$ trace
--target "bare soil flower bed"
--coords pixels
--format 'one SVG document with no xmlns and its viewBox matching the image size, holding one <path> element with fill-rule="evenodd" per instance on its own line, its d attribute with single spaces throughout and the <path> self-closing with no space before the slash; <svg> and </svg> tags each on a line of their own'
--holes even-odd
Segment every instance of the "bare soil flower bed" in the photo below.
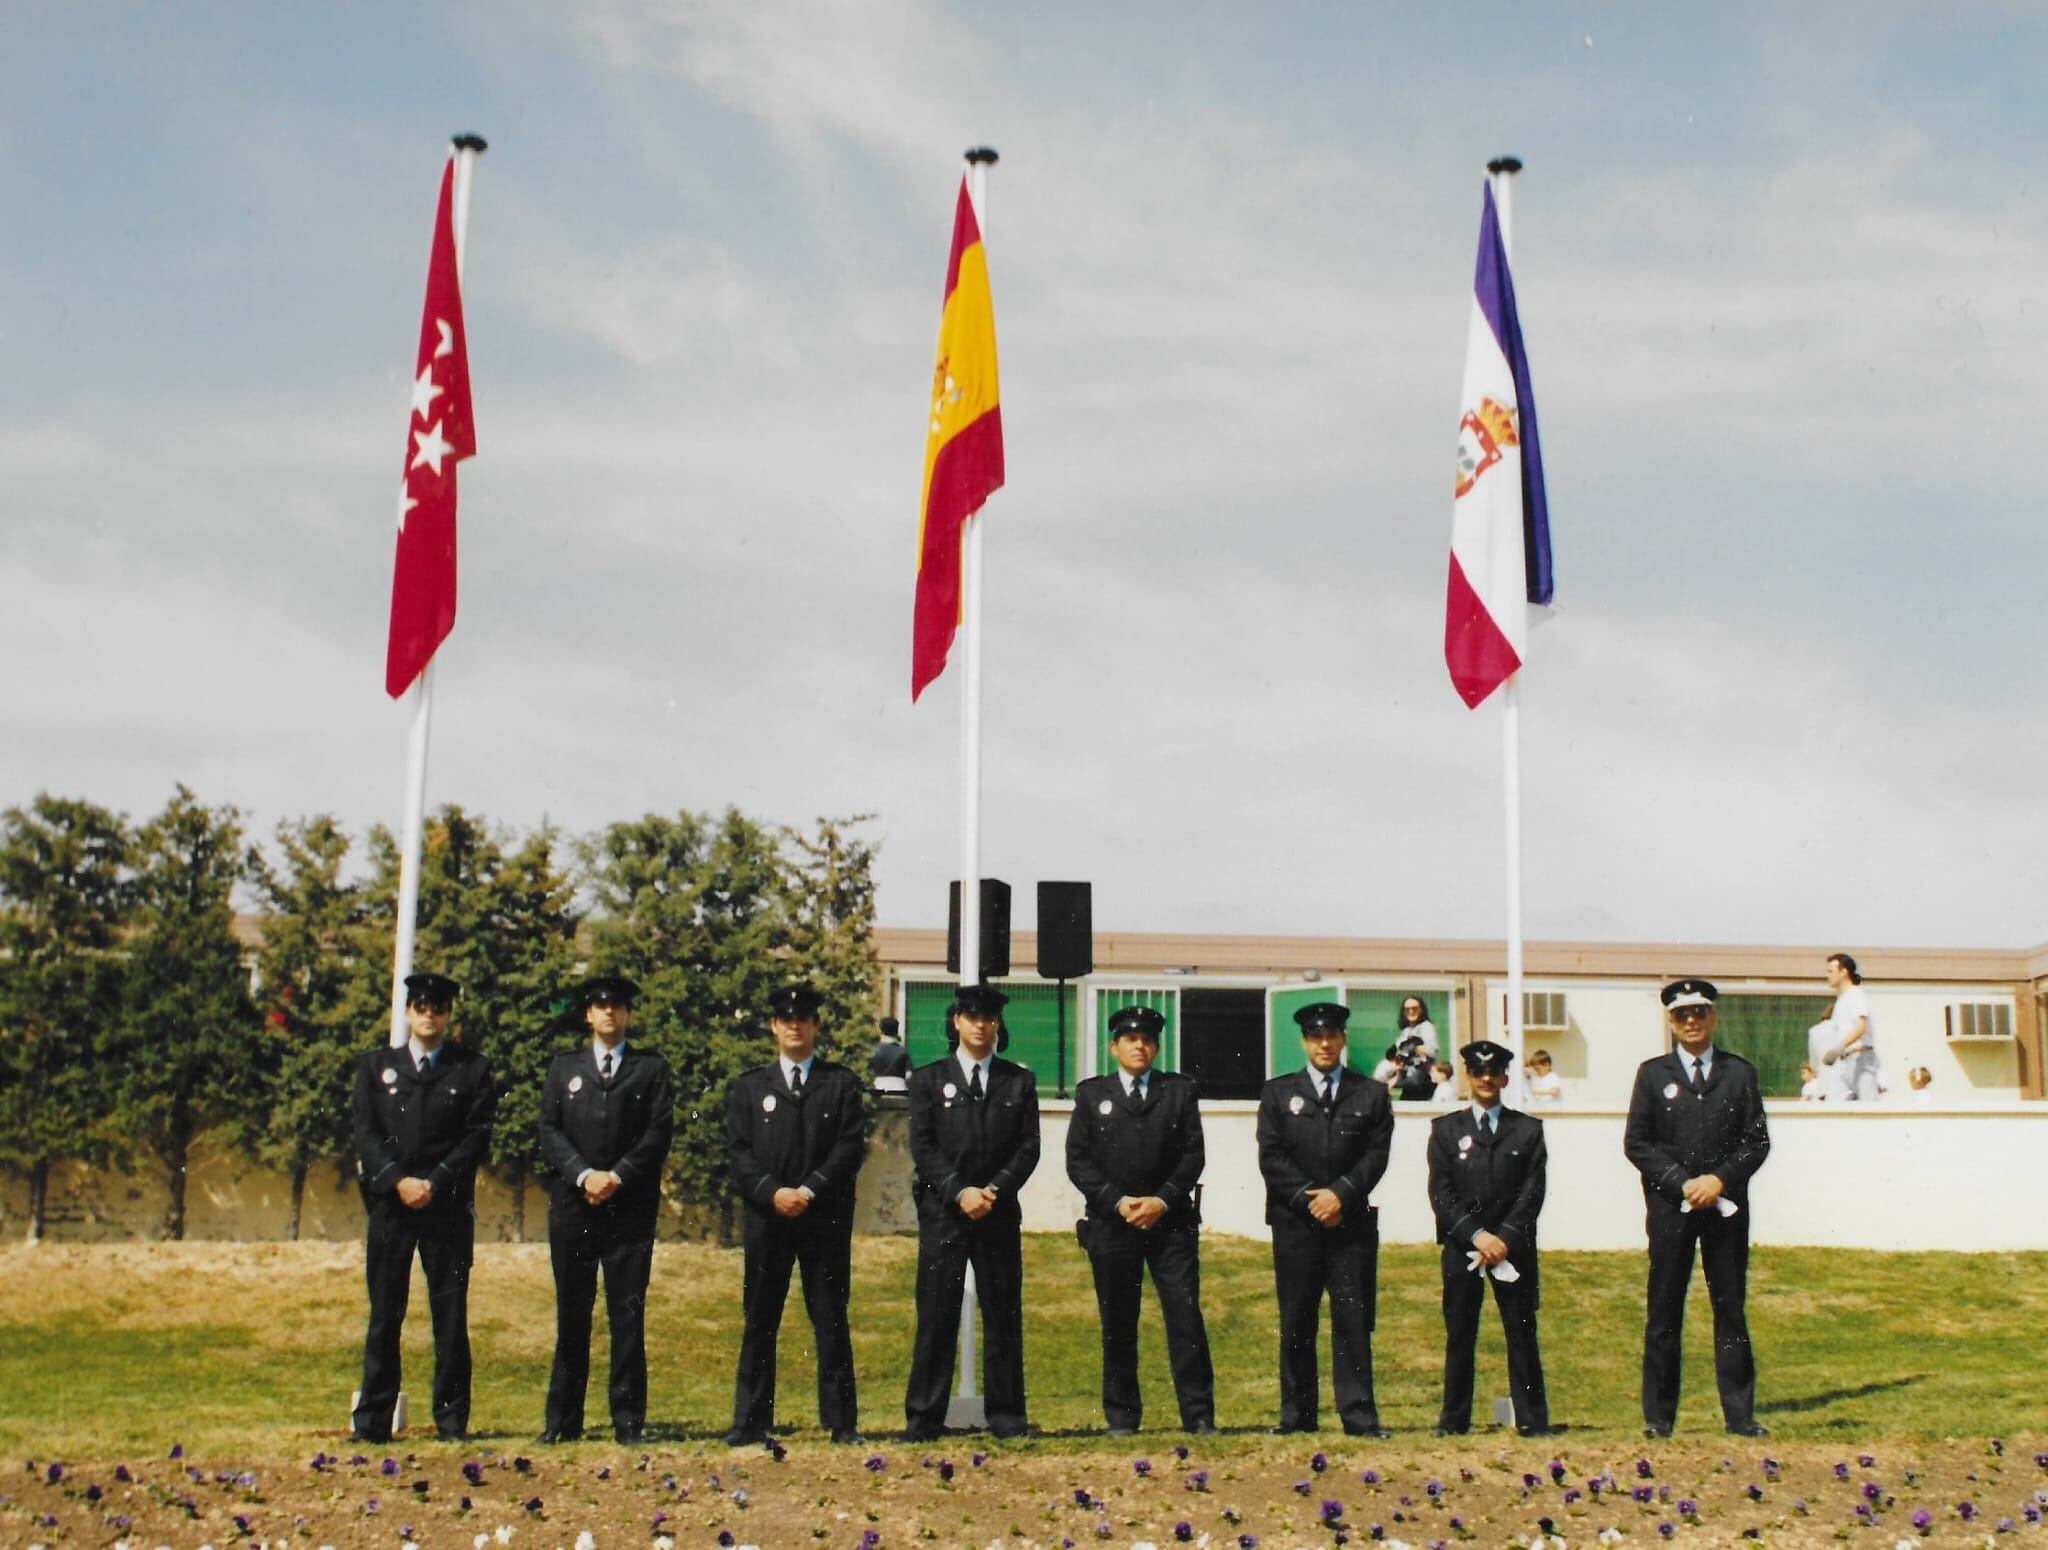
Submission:
<svg viewBox="0 0 2048 1550">
<path fill-rule="evenodd" d="M 17 1457 L 0 1474 L 0 1545 L 260 1548 L 380 1546 L 392 1550 L 689 1550 L 709 1546 L 954 1547 L 1207 1546 L 1214 1550 L 1392 1544 L 1430 1550 L 1459 1546 L 1736 1545 L 2048 1545 L 2048 1442 L 1986 1439 L 1928 1444 L 1761 1443 L 1709 1435 L 1653 1445 L 1591 1432 L 1537 1443 L 1495 1434 L 1446 1443 L 1420 1438 L 1357 1446 L 1349 1439 L 1141 1436 L 1116 1449 L 1094 1435 L 1001 1445 L 968 1433 L 931 1447 L 885 1440 L 844 1448 L 798 1433 L 765 1449 L 729 1450 L 710 1441 L 632 1450 L 592 1444 L 556 1449 L 425 1444 L 369 1450 L 330 1438 L 293 1461 L 193 1456 L 171 1442 L 146 1459 Z"/>
</svg>

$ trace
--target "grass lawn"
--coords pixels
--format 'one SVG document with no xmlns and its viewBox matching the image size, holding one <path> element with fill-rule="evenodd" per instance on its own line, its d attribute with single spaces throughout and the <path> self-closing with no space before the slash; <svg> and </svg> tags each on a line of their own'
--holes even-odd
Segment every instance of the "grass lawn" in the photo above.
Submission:
<svg viewBox="0 0 2048 1550">
<path fill-rule="evenodd" d="M 190 1448 L 289 1459 L 345 1432 L 365 1312 L 359 1245 L 198 1244 L 7 1247 L 0 1258 L 0 1443 L 12 1453 L 111 1455 L 182 1441 Z M 1752 1258 L 1749 1309 L 1760 1369 L 1759 1416 L 1785 1441 L 1976 1438 L 2042 1429 L 2041 1331 L 2048 1326 L 2048 1255 L 1912 1255 L 1759 1248 Z M 1639 1254 L 1555 1253 L 1544 1256 L 1543 1346 L 1554 1417 L 1577 1433 L 1622 1440 L 1636 1433 L 1643 1260 Z M 738 1332 L 739 1253 L 692 1245 L 659 1249 L 650 1302 L 651 1421 L 656 1439 L 683 1443 L 716 1437 L 727 1425 Z M 470 1297 L 477 1378 L 473 1429 L 509 1447 L 537 1433 L 552 1344 L 552 1293 L 545 1244 L 481 1248 Z M 1027 1239 L 1027 1367 L 1033 1420 L 1065 1450 L 1101 1448 L 1097 1324 L 1087 1267 L 1070 1236 Z M 1275 1323 L 1269 1252 L 1256 1242 L 1214 1237 L 1205 1244 L 1203 1297 L 1217 1374 L 1219 1424 L 1228 1432 L 1262 1430 L 1276 1419 Z M 1375 1353 L 1381 1414 L 1399 1435 L 1425 1438 L 1436 1414 L 1442 1350 L 1434 1251 L 1408 1246 L 1383 1253 Z M 864 1428 L 879 1435 L 898 1429 L 912 1333 L 913 1239 L 872 1239 L 856 1245 L 853 1319 Z M 1718 1433 L 1704 1286 L 1696 1276 L 1688 1329 L 1682 1433 Z M 793 1293 L 782 1343 L 780 1416 L 810 1429 L 816 1417 L 808 1327 Z M 1159 1322 L 1149 1292 L 1142 1350 L 1148 1421 L 1167 1428 L 1175 1417 Z M 416 1420 L 425 1416 L 431 1349 L 423 1285 L 416 1280 L 405 1355 Z M 1506 1386 L 1497 1325 L 1483 1324 L 1478 1409 Z M 589 1419 L 604 1423 L 602 1305 Z"/>
</svg>

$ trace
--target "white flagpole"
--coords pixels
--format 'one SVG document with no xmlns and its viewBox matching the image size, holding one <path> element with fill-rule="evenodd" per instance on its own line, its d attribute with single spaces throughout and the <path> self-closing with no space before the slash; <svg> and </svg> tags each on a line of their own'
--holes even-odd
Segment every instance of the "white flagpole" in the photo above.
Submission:
<svg viewBox="0 0 2048 1550">
<path fill-rule="evenodd" d="M 965 630 L 962 693 L 960 983 L 970 985 L 981 981 L 980 881 L 981 871 L 982 573 L 983 521 L 977 511 L 964 521 L 962 569 L 963 619 Z M 987 168 L 998 160 L 996 151 L 983 147 L 966 151 L 969 193 L 985 249 L 988 241 Z"/>
<path fill-rule="evenodd" d="M 1506 1097 L 1511 1106 L 1523 1105 L 1524 993 L 1521 863 L 1519 698 L 1519 670 L 1507 679 L 1502 690 L 1505 828 L 1505 875 L 1507 902 L 1507 1035 L 1512 1057 Z M 1511 258 L 1511 179 L 1522 167 L 1520 159 L 1505 155 L 1488 163 L 1503 251 Z"/>
<path fill-rule="evenodd" d="M 981 874 L 982 550 L 984 524 L 978 511 L 966 518 L 963 540 L 963 619 L 965 628 L 962 709 L 961 790 L 960 984 L 980 984 L 982 959 L 980 895 Z M 985 1404 L 978 1391 L 977 1348 L 977 1293 L 971 1265 L 963 1289 L 956 1391 L 948 1411 L 948 1424 L 979 1427 L 986 1422 Z M 999 158 L 993 148 L 977 147 L 965 152 L 969 195 L 985 250 L 989 238 L 987 171 Z"/>
<path fill-rule="evenodd" d="M 401 836 L 401 866 L 390 1009 L 389 1042 L 393 1048 L 407 1043 L 405 978 L 413 972 L 424 807 L 435 663 L 431 657 L 415 683 L 408 749 L 406 787 Z M 454 138 L 455 164 L 451 200 L 452 231 L 458 282 L 463 272 L 471 184 L 475 159 L 487 146 L 481 136 L 461 135 Z"/>
</svg>

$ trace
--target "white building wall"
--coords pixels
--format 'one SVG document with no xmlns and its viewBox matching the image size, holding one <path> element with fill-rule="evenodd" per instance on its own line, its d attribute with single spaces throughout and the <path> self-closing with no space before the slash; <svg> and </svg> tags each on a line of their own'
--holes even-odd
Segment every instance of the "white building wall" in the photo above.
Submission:
<svg viewBox="0 0 2048 1550">
<path fill-rule="evenodd" d="M 1527 991 L 1562 991 L 1567 998 L 1568 1028 L 1529 1031 L 1525 1047 L 1549 1049 L 1561 1080 L 1564 1106 L 1626 1108 L 1638 1064 L 1669 1050 L 1658 985 L 1648 982 L 1529 980 Z M 1947 1009 L 1952 1002 L 2011 1000 L 1951 986 L 1867 986 L 1884 1082 L 1895 1095 L 1906 1091 L 1906 1074 L 1916 1064 L 1929 1067 L 1934 1095 L 1946 1104 L 2021 1102 L 2018 1050 L 2014 1040 L 1958 1041 L 1949 1038 Z M 1826 996 L 1823 984 L 1749 982 L 1720 986 L 1724 994 L 1743 991 Z M 1506 980 L 1487 980 L 1483 1008 L 1487 1037 L 1502 1039 L 1501 1017 Z"/>
<path fill-rule="evenodd" d="M 1903 1102 L 1834 1107 L 1786 1101 L 1768 1103 L 1773 1153 L 1752 1183 L 1753 1242 L 1889 1250 L 2048 1250 L 2048 1213 L 2039 1209 L 2039 1181 L 2048 1170 L 2048 1105 L 2035 1103 L 1936 1108 Z M 1642 1247 L 1644 1208 L 1638 1176 L 1621 1153 L 1625 1108 L 1570 1108 L 1543 1114 L 1549 1158 L 1547 1203 L 1539 1227 L 1540 1242 L 1550 1248 L 1612 1250 Z M 1209 1231 L 1265 1238 L 1263 1183 L 1257 1169 L 1254 1103 L 1216 1102 L 1203 1104 L 1206 1152 L 1203 1209 Z M 1383 1242 L 1433 1242 L 1434 1226 L 1426 1196 L 1425 1150 L 1429 1123 L 1439 1109 L 1399 1104 L 1388 1174 L 1374 1195 Z M 1045 1159 L 1021 1196 L 1027 1230 L 1070 1231 L 1083 1206 L 1064 1171 L 1064 1140 L 1071 1104 L 1047 1100 L 1044 1108 Z"/>
</svg>

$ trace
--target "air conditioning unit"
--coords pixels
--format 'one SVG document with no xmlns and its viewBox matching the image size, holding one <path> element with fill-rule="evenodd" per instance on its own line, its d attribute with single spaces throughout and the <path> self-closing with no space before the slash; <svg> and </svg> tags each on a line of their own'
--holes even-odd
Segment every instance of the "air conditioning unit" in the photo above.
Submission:
<svg viewBox="0 0 2048 1550">
<path fill-rule="evenodd" d="M 2011 1002 L 1954 1002 L 1945 1007 L 1947 1038 L 1953 1041 L 2010 1041 L 2013 1037 L 2013 1008 Z"/>
<path fill-rule="evenodd" d="M 1536 992 L 1524 991 L 1523 996 L 1523 1026 L 1525 1031 L 1561 1032 L 1570 1027 L 1566 994 L 1562 992 Z M 1501 1023 L 1504 1028 L 1508 1020 L 1508 998 L 1504 993 L 1501 998 Z"/>
</svg>

